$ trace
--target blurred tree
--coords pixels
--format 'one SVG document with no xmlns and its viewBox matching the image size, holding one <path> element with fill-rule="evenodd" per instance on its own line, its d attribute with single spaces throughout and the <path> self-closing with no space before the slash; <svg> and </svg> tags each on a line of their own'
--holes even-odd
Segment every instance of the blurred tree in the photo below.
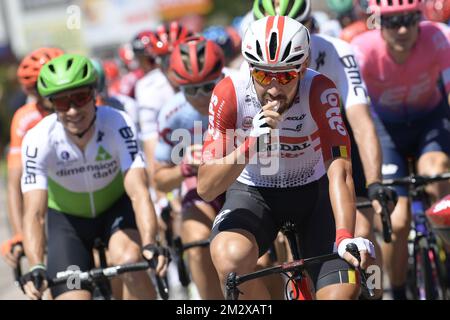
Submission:
<svg viewBox="0 0 450 320">
<path fill-rule="evenodd" d="M 214 7 L 210 14 L 207 16 L 208 24 L 217 24 L 215 23 L 229 24 L 235 18 L 239 16 L 244 16 L 247 12 L 251 10 L 253 4 L 253 0 L 214 0 Z"/>
</svg>

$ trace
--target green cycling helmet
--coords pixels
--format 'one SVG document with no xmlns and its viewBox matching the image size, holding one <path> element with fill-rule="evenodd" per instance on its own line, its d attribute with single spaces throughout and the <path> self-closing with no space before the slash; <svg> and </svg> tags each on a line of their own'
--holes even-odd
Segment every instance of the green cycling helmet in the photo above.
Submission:
<svg viewBox="0 0 450 320">
<path fill-rule="evenodd" d="M 342 14 L 351 11 L 353 8 L 353 0 L 327 0 L 327 4 L 330 9 L 338 14 Z"/>
<path fill-rule="evenodd" d="M 91 61 L 86 57 L 80 55 L 70 54 L 64 54 L 52 60 L 43 66 L 39 74 L 38 83 L 38 90 L 40 95 L 46 97 L 68 90 L 74 89 L 85 86 L 95 86 L 97 79 L 97 75 Z"/>
<path fill-rule="evenodd" d="M 255 19 L 261 19 L 267 16 L 273 16 L 278 15 L 283 16 L 287 16 L 300 22 L 307 20 L 310 16 L 311 12 L 311 0 L 279 0 L 279 4 L 278 8 L 275 8 L 274 0 L 255 0 L 253 7 L 253 12 Z"/>
</svg>

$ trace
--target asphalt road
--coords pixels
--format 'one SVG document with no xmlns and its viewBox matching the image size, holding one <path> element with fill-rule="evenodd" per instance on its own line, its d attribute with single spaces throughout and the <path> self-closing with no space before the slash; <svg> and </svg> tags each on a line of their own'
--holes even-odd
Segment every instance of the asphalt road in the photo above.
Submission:
<svg viewBox="0 0 450 320">
<path fill-rule="evenodd" d="M 17 300 L 22 300 L 27 298 L 22 294 L 20 289 L 15 286 L 13 282 L 13 273 L 11 268 L 5 263 L 3 259 L 0 259 L 0 300 L 12 299 Z M 5 179 L 0 176 L 0 243 L 9 238 L 10 238 L 11 234 L 7 217 L 7 209 L 6 194 Z"/>
</svg>

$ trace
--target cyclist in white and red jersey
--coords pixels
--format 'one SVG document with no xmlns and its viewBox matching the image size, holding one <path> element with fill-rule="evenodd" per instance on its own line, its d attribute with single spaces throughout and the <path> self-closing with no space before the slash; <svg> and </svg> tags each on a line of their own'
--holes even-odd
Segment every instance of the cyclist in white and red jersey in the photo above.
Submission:
<svg viewBox="0 0 450 320">
<path fill-rule="evenodd" d="M 359 200 L 370 199 L 374 205 L 375 212 L 380 212 L 381 208 L 376 198 L 380 191 L 388 200 L 393 198 L 392 191 L 380 184 L 381 178 L 381 149 L 375 126 L 370 113 L 369 102 L 366 86 L 362 77 L 352 48 L 349 44 L 342 40 L 321 34 L 313 33 L 311 37 L 311 53 L 308 67 L 325 75 L 335 83 L 340 95 L 344 121 L 349 131 L 351 142 L 353 146 L 351 154 L 353 175 L 356 194 Z M 260 18 L 264 16 L 277 14 L 291 16 L 306 26 L 308 30 L 312 30 L 311 0 L 255 0 L 253 10 L 255 18 Z M 356 235 L 373 240 L 375 237 L 370 227 L 374 218 L 374 210 L 357 211 Z M 381 287 L 375 291 L 375 298 L 380 298 L 383 292 Z M 248 73 L 248 65 L 244 70 Z M 381 251 L 377 245 L 377 252 Z M 381 260 L 376 262 L 381 265 Z"/>
<path fill-rule="evenodd" d="M 181 91 L 175 95 L 161 111 L 158 118 L 159 138 L 155 151 L 155 187 L 162 192 L 169 192 L 181 185 L 182 208 L 181 212 L 182 216 L 181 236 L 184 243 L 208 239 L 213 221 L 223 204 L 224 196 L 220 196 L 208 203 L 199 197 L 196 189 L 197 185 L 197 170 L 200 163 L 203 135 L 208 126 L 208 113 L 209 103 L 214 87 L 223 77 L 224 55 L 220 47 L 215 43 L 202 37 L 192 37 L 176 46 L 171 55 L 169 73 L 172 81 L 178 84 Z M 213 266 L 208 248 L 193 248 L 188 250 L 189 267 L 194 282 L 202 299 L 221 299 L 222 295 L 219 280 Z M 179 143 L 180 133 L 183 137 L 183 141 Z"/>
<path fill-rule="evenodd" d="M 282 224 L 287 221 L 295 222 L 299 231 L 302 256 L 309 257 L 332 253 L 335 241 L 338 253 L 343 258 L 320 264 L 307 270 L 315 286 L 317 299 L 350 299 L 358 297 L 359 289 L 354 277 L 353 265 L 357 265 L 357 260 L 344 250 L 347 243 L 355 243 L 359 248 L 362 258 L 361 266 L 365 269 L 375 255 L 372 243 L 366 239 L 353 237 L 355 221 L 355 197 L 351 170 L 349 137 L 340 115 L 338 90 L 330 79 L 307 68 L 310 46 L 310 36 L 308 30 L 300 23 L 288 17 L 272 16 L 252 22 L 243 39 L 242 53 L 251 66 L 251 72 L 225 78 L 215 88 L 210 102 L 208 134 L 203 146 L 203 162 L 199 169 L 197 190 L 200 196 L 208 202 L 227 190 L 226 201 L 213 226 L 210 247 L 212 258 L 223 287 L 229 272 L 245 273 L 254 271 L 258 257 L 263 255 L 274 240 Z M 257 280 L 240 287 L 246 299 L 268 298 L 268 290 Z M 269 134 L 272 144 L 263 143 Z M 243 142 L 241 138 L 244 131 L 246 136 Z"/>
<path fill-rule="evenodd" d="M 443 173 L 449 171 L 450 137 L 450 126 L 448 100 L 450 91 L 450 47 L 449 42 L 441 28 L 431 22 L 420 22 L 422 0 L 402 1 L 374 0 L 370 2 L 372 10 L 381 13 L 381 29 L 368 32 L 357 37 L 352 41 L 360 64 L 363 77 L 366 82 L 371 100 L 373 116 L 380 139 L 383 152 L 383 177 L 388 178 L 395 178 L 408 175 L 407 157 L 413 156 L 417 159 L 417 173 L 426 175 Z M 407 247 L 407 239 L 410 227 L 410 216 L 407 198 L 407 189 L 403 187 L 396 187 L 397 192 L 400 197 L 396 208 L 391 217 L 394 235 L 392 244 L 383 244 L 383 259 L 392 285 L 394 298 L 405 299 L 405 286 L 408 254 Z M 434 184 L 429 191 L 437 199 L 448 192 L 448 183 Z M 438 84 L 441 77 L 446 93 L 442 94 Z"/>
</svg>

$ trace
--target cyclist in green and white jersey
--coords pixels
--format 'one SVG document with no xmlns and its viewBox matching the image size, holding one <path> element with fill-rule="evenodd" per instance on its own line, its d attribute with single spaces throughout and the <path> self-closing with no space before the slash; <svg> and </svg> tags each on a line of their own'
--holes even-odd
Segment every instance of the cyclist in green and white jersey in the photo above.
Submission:
<svg viewBox="0 0 450 320">
<path fill-rule="evenodd" d="M 32 269 L 24 276 L 29 280 L 24 287 L 26 294 L 33 299 L 40 298 L 47 285 L 46 278 L 55 276 L 57 272 L 76 266 L 83 271 L 94 267 L 94 262 L 91 254 L 95 239 L 100 238 L 107 244 L 112 264 L 132 263 L 141 260 L 141 244 L 144 259 L 157 261 L 156 272 L 161 275 L 165 274 L 167 263 L 166 250 L 156 244 L 157 224 L 153 205 L 148 193 L 148 180 L 145 169 L 145 163 L 138 145 L 136 130 L 131 120 L 125 113 L 106 106 L 96 108 L 94 87 L 97 78 L 92 63 L 85 56 L 65 54 L 43 66 L 38 79 L 38 90 L 41 95 L 49 98 L 56 112 L 45 118 L 35 127 L 27 133 L 22 146 L 22 157 L 24 172 L 22 176 L 22 191 L 24 195 L 24 247 Z M 151 299 L 157 297 L 152 283 L 144 271 L 123 276 L 125 298 Z M 70 288 L 66 285 L 51 287 L 53 297 L 59 299 L 91 299 L 91 293 L 84 287 Z M 44 265 L 45 237 L 43 218 L 47 222 L 47 265 Z M 37 277 L 44 282 L 39 289 L 33 285 Z"/>
</svg>

